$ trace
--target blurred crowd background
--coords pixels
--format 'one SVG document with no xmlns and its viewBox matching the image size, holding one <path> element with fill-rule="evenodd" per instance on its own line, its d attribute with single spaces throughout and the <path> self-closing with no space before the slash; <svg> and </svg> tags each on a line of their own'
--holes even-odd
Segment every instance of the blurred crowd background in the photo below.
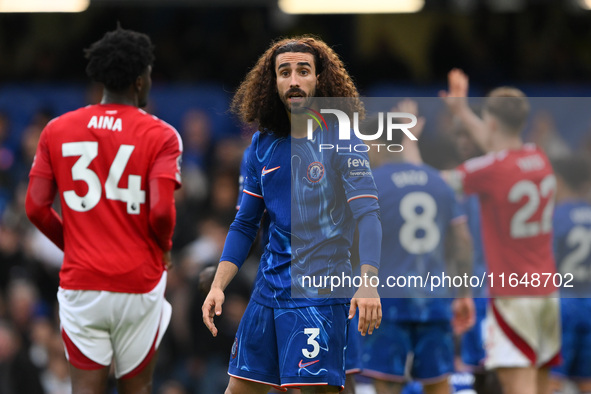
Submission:
<svg viewBox="0 0 591 394">
<path fill-rule="evenodd" d="M 69 393 L 68 367 L 60 340 L 56 296 L 62 253 L 29 223 L 24 212 L 24 198 L 30 168 L 41 130 L 50 119 L 62 113 L 100 100 L 101 89 L 87 80 L 82 50 L 118 24 L 149 34 L 155 45 L 154 86 L 148 110 L 176 127 L 184 140 L 183 187 L 176 195 L 177 219 L 173 252 L 174 268 L 170 271 L 167 297 L 173 305 L 173 319 L 161 349 L 155 377 L 156 392 L 164 394 L 222 393 L 227 381 L 226 367 L 236 328 L 246 305 L 258 259 L 256 250 L 228 291 L 218 338 L 213 339 L 201 322 L 204 270 L 218 261 L 228 227 L 235 214 L 240 159 L 251 135 L 226 111 L 234 89 L 270 42 L 277 37 L 305 33 L 317 34 L 340 54 L 365 97 L 436 97 L 452 67 L 462 67 L 471 78 L 471 95 L 478 96 L 501 84 L 515 85 L 531 96 L 547 97 L 543 107 L 532 115 L 526 138 L 543 146 L 551 156 L 573 151 L 591 152 L 591 122 L 586 109 L 591 105 L 591 62 L 591 11 L 584 9 L 582 0 L 557 1 L 453 0 L 427 2 L 423 11 L 415 14 L 367 15 L 286 15 L 271 1 L 254 1 L 251 6 L 246 1 L 148 2 L 130 1 L 94 1 L 88 10 L 79 14 L 0 14 L 0 394 Z M 455 163 L 464 155 L 458 151 L 452 123 L 442 118 L 430 118 L 421 146 L 426 161 L 441 169 Z M 563 101 L 555 97 L 580 97 Z"/>
</svg>

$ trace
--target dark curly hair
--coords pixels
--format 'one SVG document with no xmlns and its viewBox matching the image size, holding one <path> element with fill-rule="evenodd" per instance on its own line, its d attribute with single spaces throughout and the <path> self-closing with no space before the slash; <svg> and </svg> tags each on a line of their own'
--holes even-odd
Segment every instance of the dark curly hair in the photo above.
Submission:
<svg viewBox="0 0 591 394">
<path fill-rule="evenodd" d="M 345 100 L 344 106 L 340 100 L 338 108 L 350 115 L 354 112 L 358 112 L 361 120 L 364 116 L 365 112 L 356 87 L 337 54 L 325 43 L 319 39 L 311 36 L 306 35 L 292 38 L 288 38 L 275 41 L 259 59 L 256 64 L 249 72 L 232 99 L 230 111 L 238 116 L 244 123 L 257 127 L 262 132 L 273 132 L 282 136 L 287 136 L 290 132 L 290 122 L 277 90 L 275 67 L 275 61 L 278 54 L 289 52 L 297 52 L 310 53 L 314 55 L 316 71 L 318 75 L 316 90 L 316 97 L 353 98 L 353 100 Z"/>
<path fill-rule="evenodd" d="M 120 92 L 129 87 L 142 72 L 154 62 L 153 46 L 150 39 L 146 34 L 124 29 L 119 26 L 114 31 L 108 32 L 98 41 L 92 44 L 89 48 L 84 50 L 85 56 L 88 61 L 86 72 L 92 79 L 103 84 L 109 90 Z"/>
</svg>

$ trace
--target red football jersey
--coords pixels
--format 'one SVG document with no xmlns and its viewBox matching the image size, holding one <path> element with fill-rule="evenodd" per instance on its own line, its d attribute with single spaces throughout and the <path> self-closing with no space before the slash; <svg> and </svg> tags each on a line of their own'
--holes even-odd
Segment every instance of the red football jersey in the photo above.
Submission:
<svg viewBox="0 0 591 394">
<path fill-rule="evenodd" d="M 180 164 L 182 144 L 179 134 L 172 126 L 133 106 L 114 104 L 99 104 L 85 107 L 65 114 L 51 121 L 42 132 L 30 176 L 39 176 L 55 180 L 61 202 L 64 231 L 64 260 L 60 275 L 60 286 L 65 289 L 98 290 L 133 293 L 146 293 L 156 286 L 164 271 L 163 252 L 156 242 L 149 223 L 149 181 L 154 178 L 170 178 L 180 187 Z"/>
<path fill-rule="evenodd" d="M 532 274 L 554 274 L 556 270 L 552 247 L 552 220 L 556 187 L 556 181 L 549 161 L 544 153 L 533 145 L 527 144 L 522 149 L 497 152 L 469 160 L 458 168 L 462 174 L 464 192 L 468 194 L 477 194 L 480 200 L 482 229 L 484 250 L 489 273 L 493 272 L 492 285 L 489 292 L 493 296 L 532 295 L 546 295 L 555 291 L 552 278 L 546 282 L 547 276 L 540 276 L 541 283 L 526 283 L 532 279 Z M 517 279 L 510 282 L 511 274 Z"/>
</svg>

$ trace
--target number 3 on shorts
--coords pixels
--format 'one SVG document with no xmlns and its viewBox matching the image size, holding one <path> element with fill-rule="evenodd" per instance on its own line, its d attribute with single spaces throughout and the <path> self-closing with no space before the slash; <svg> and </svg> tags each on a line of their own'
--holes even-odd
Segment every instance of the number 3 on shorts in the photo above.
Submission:
<svg viewBox="0 0 591 394">
<path fill-rule="evenodd" d="M 315 358 L 319 354 L 320 348 L 319 344 L 315 339 L 319 334 L 319 328 L 305 328 L 304 333 L 308 335 L 307 344 L 312 346 L 312 351 L 310 351 L 306 348 L 302 348 L 302 354 L 307 358 Z"/>
</svg>

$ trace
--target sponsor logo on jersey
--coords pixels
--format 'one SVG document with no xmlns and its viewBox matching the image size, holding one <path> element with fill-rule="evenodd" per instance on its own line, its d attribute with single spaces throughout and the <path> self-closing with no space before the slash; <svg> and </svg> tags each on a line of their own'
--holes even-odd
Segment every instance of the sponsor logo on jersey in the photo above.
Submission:
<svg viewBox="0 0 591 394">
<path fill-rule="evenodd" d="M 348 158 L 347 163 L 349 168 L 354 167 L 365 167 L 369 168 L 369 160 L 365 159 L 356 159 Z"/>
<path fill-rule="evenodd" d="M 349 176 L 371 176 L 371 172 L 369 168 L 370 166 L 369 160 L 365 159 L 358 159 L 348 158 L 347 163 L 349 170 Z"/>
<path fill-rule="evenodd" d="M 325 172 L 323 164 L 319 162 L 313 162 L 308 166 L 307 171 L 307 177 L 310 182 L 315 183 L 319 182 L 323 177 Z"/>
</svg>

